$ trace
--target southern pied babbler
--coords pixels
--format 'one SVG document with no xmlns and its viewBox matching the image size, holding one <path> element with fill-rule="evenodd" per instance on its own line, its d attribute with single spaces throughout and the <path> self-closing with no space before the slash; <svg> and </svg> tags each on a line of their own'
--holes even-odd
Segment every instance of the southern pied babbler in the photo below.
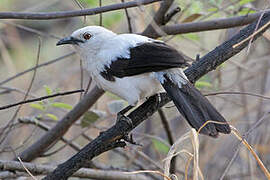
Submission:
<svg viewBox="0 0 270 180">
<path fill-rule="evenodd" d="M 72 44 L 82 59 L 84 66 L 98 86 L 103 89 L 112 92 L 128 102 L 129 106 L 120 112 L 122 115 L 136 105 L 139 100 L 146 98 L 165 90 L 173 101 L 179 111 L 187 120 L 190 125 L 197 130 L 209 120 L 219 122 L 223 122 L 222 124 L 208 123 L 200 132 L 207 135 L 215 137 L 220 133 L 230 133 L 231 129 L 224 118 L 196 88 L 189 82 L 182 69 L 188 66 L 185 58 L 177 50 L 161 41 L 152 39 L 147 37 L 135 34 L 117 34 L 100 26 L 89 26 L 77 30 L 67 37 L 59 41 L 56 45 Z"/>
</svg>

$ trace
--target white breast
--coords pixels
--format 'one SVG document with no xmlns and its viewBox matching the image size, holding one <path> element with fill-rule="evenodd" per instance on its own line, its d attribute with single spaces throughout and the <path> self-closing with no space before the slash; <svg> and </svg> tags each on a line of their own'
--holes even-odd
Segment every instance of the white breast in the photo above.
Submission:
<svg viewBox="0 0 270 180">
<path fill-rule="evenodd" d="M 163 89 L 159 82 L 150 74 L 152 73 L 146 73 L 141 75 L 140 75 L 121 78 L 115 78 L 115 81 L 109 81 L 104 79 L 101 75 L 97 75 L 93 77 L 94 81 L 98 84 L 98 86 L 105 90 L 112 92 L 112 93 L 117 95 L 128 102 L 131 105 L 136 105 L 136 103 L 140 100 L 153 95 L 157 93 L 162 91 Z"/>
</svg>

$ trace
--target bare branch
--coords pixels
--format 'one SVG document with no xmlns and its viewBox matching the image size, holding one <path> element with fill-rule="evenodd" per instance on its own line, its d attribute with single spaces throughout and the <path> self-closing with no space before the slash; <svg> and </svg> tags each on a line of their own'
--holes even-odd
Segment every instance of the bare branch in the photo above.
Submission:
<svg viewBox="0 0 270 180">
<path fill-rule="evenodd" d="M 221 95 L 235 95 L 233 94 L 238 95 L 247 95 L 262 98 L 260 99 L 265 99 L 270 100 L 270 97 L 259 94 L 252 93 L 246 92 L 234 92 L 230 91 L 228 92 L 224 91 L 222 92 L 216 92 L 204 94 L 204 96 L 208 96 Z"/>
<path fill-rule="evenodd" d="M 173 145 L 174 143 L 174 138 L 172 132 L 173 132 L 170 126 L 169 122 L 166 117 L 164 111 L 161 109 L 158 110 L 158 111 L 162 124 L 168 138 L 170 145 Z M 170 172 L 171 174 L 175 174 L 176 166 L 176 157 L 177 156 L 173 157 L 171 161 Z"/>
<path fill-rule="evenodd" d="M 146 35 L 147 36 L 152 37 L 152 34 L 157 34 L 157 33 L 154 27 L 152 26 L 154 25 L 158 27 L 161 25 L 163 25 L 165 22 L 165 15 L 172 4 L 174 0 L 166 0 L 161 3 L 160 7 L 156 13 L 153 19 L 153 22 L 150 23 L 143 32 L 142 34 Z"/>
<path fill-rule="evenodd" d="M 144 180 L 148 179 L 145 176 L 141 175 L 130 175 L 122 172 L 112 171 L 106 170 L 106 171 L 94 169 L 87 169 L 83 168 L 77 172 L 73 174 L 73 177 L 88 178 L 107 180 L 111 180 L 115 179 L 120 180 L 136 180 L 140 179 Z M 55 169 L 55 166 L 46 165 L 42 165 L 30 163 L 23 163 L 24 167 L 17 161 L 6 161 L 0 160 L 0 168 L 3 172 L 3 170 L 16 171 L 25 172 L 25 168 L 31 172 L 32 174 L 37 175 L 45 175 L 51 172 Z"/>
<path fill-rule="evenodd" d="M 14 79 L 15 79 L 20 76 L 24 75 L 24 74 L 32 71 L 37 69 L 38 68 L 52 64 L 66 58 L 71 56 L 75 54 L 75 52 L 72 52 L 67 54 L 52 60 L 38 65 L 34 67 L 28 69 L 13 76 L 5 80 L 0 82 L 0 86 L 1 86 L 6 83 Z"/>
<path fill-rule="evenodd" d="M 50 127 L 43 123 L 39 121 L 38 122 L 32 118 L 23 117 L 25 118 L 20 118 L 17 120 L 21 123 L 27 124 L 31 124 L 37 126 L 42 129 L 46 131 L 49 131 L 50 129 Z M 67 144 L 76 151 L 79 151 L 81 149 L 79 145 L 74 142 L 70 142 L 69 140 L 64 137 L 61 137 L 60 140 Z"/>
<path fill-rule="evenodd" d="M 9 108 L 24 104 L 33 102 L 40 101 L 54 97 L 61 96 L 69 95 L 72 94 L 82 92 L 84 92 L 84 90 L 80 89 L 82 90 L 66 91 L 68 92 L 59 93 L 51 94 L 53 95 L 44 96 L 37 98 L 26 100 L 12 104 L 0 107 L 0 110 L 8 109 Z"/>
<path fill-rule="evenodd" d="M 240 16 L 228 18 L 221 18 L 207 21 L 199 22 L 195 22 L 179 24 L 162 26 L 161 28 L 166 34 L 171 35 L 182 34 L 187 33 L 198 32 L 214 30 L 230 28 L 249 24 L 253 22 L 260 17 L 263 12 L 259 12 L 257 13 L 249 14 L 244 16 Z M 156 38 L 162 36 L 162 35 L 157 33 L 152 34 L 151 37 Z M 269 14 L 270 10 L 266 11 L 264 12 Z"/>
<path fill-rule="evenodd" d="M 133 33 L 131 22 L 131 18 L 127 9 L 128 8 L 125 8 L 125 12 L 127 20 L 128 25 L 129 33 Z M 122 3 L 126 2 L 124 1 L 126 0 L 121 0 Z"/>
<path fill-rule="evenodd" d="M 95 8 L 91 9 L 86 9 L 73 11 L 53 12 L 47 12 L 49 13 L 41 12 L 26 13 L 24 12 L 0 12 L 0 19 L 18 19 L 39 20 L 43 20 L 56 19 L 73 17 L 91 15 L 95 15 L 100 13 L 112 11 L 122 9 L 134 7 L 142 5 L 145 5 L 160 1 L 162 0 L 134 0 L 136 1 L 132 1 L 123 3 L 109 5 Z"/>
</svg>

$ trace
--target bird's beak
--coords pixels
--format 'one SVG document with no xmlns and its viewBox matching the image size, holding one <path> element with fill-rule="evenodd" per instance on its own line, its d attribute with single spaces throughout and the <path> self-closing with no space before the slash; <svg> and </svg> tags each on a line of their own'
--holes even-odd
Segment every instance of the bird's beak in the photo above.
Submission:
<svg viewBox="0 0 270 180">
<path fill-rule="evenodd" d="M 68 44 L 73 44 L 78 45 L 78 43 L 82 43 L 85 42 L 81 40 L 70 36 L 71 37 L 66 37 L 58 41 L 56 45 L 59 46 L 59 45 Z"/>
</svg>

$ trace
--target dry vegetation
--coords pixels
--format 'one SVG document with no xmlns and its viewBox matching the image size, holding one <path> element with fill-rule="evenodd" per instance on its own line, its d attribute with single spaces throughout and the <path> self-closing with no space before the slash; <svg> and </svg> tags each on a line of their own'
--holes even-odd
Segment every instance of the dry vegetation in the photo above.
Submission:
<svg viewBox="0 0 270 180">
<path fill-rule="evenodd" d="M 49 145 L 36 155 L 29 154 L 21 157 L 23 161 L 31 161 L 31 165 L 14 162 L 23 153 L 27 152 L 29 148 L 65 117 L 78 102 L 85 97 L 89 80 L 88 74 L 82 70 L 80 60 L 71 47 L 55 47 L 57 40 L 69 34 L 74 30 L 87 25 L 101 25 L 118 33 L 132 32 L 137 33 L 143 32 L 150 36 L 157 36 L 144 31 L 155 15 L 160 6 L 159 2 L 143 6 L 113 11 L 95 15 L 78 17 L 47 20 L 31 20 L 1 19 L 1 12 L 41 12 L 77 10 L 84 8 L 93 8 L 123 2 L 119 0 L 109 0 L 103 1 L 93 0 L 67 1 L 53 0 L 49 1 L 19 0 L 0 0 L 0 107 L 29 99 L 56 94 L 60 96 L 8 108 L 0 111 L 0 179 L 24 177 L 31 179 L 40 179 L 53 170 L 55 166 L 67 160 L 92 140 L 115 123 L 116 112 L 127 104 L 114 95 L 95 90 L 95 84 L 91 82 L 89 90 L 95 96 L 88 97 L 92 102 L 84 106 L 91 107 L 89 111 L 79 118 L 82 112 L 78 112 L 78 120 L 69 127 L 63 127 L 64 137 L 50 137 L 59 140 Z M 268 129 L 270 125 L 269 116 L 270 101 L 269 50 L 270 32 L 266 31 L 263 36 L 213 71 L 207 74 L 197 81 L 196 85 L 211 101 L 214 105 L 239 132 L 244 137 L 247 148 L 233 135 L 221 135 L 216 139 L 200 135 L 193 131 L 171 103 L 166 104 L 161 110 L 132 131 L 135 141 L 143 146 L 129 144 L 124 148 L 116 148 L 100 155 L 86 165 L 90 168 L 78 171 L 75 176 L 84 178 L 89 177 L 95 179 L 173 179 L 169 172 L 170 170 L 180 179 L 265 179 L 270 177 L 267 171 L 270 167 L 270 134 Z M 181 7 L 181 12 L 174 14 L 167 25 L 214 20 L 218 18 L 228 18 L 267 10 L 270 1 L 258 0 L 191 0 L 175 0 L 168 12 L 172 12 L 177 7 Z M 160 30 L 164 36 L 160 38 L 195 60 L 198 54 L 202 56 L 233 36 L 243 27 L 225 28 L 217 30 L 173 35 L 168 35 L 158 27 L 163 24 L 159 22 L 154 27 Z M 61 93 L 82 89 L 86 91 L 67 95 Z M 177 153 L 177 158 L 170 164 L 173 153 Z M 31 167 L 33 163 L 41 166 Z M 41 164 L 49 166 L 44 168 Z M 38 68 L 32 67 L 43 65 Z M 28 176 L 32 173 L 33 177 Z"/>
</svg>

